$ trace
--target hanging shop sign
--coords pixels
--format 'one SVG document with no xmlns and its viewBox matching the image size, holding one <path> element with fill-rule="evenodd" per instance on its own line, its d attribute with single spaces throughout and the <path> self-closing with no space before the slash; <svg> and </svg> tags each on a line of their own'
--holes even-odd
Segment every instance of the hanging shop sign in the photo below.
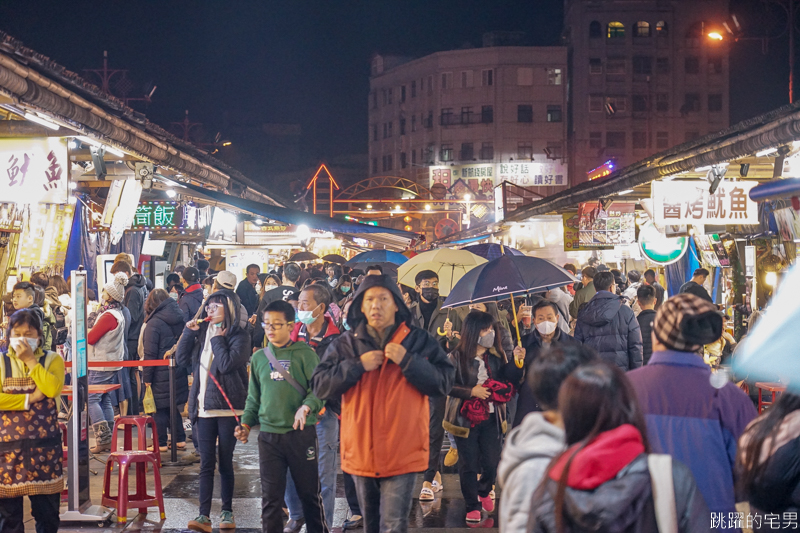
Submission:
<svg viewBox="0 0 800 533">
<path fill-rule="evenodd" d="M 208 237 L 208 239 L 213 241 L 236 242 L 236 233 L 238 221 L 237 216 L 233 213 L 218 207 L 214 207 L 213 216 Z"/>
<path fill-rule="evenodd" d="M 635 243 L 635 203 L 614 202 L 604 210 L 598 201 L 580 204 L 578 212 L 579 220 L 579 249 L 587 250 L 594 249 L 610 249 L 617 245 L 623 245 Z"/>
<path fill-rule="evenodd" d="M 756 247 L 752 245 L 746 245 L 745 248 L 745 273 L 746 277 L 754 277 L 756 272 Z"/>
<path fill-rule="evenodd" d="M 268 250 L 256 248 L 230 248 L 226 249 L 225 260 L 225 269 L 235 274 L 238 280 L 242 280 L 246 278 L 246 266 L 253 264 L 257 264 L 262 272 L 269 272 L 269 259 L 270 255 Z"/>
<path fill-rule="evenodd" d="M 703 259 L 703 262 L 713 267 L 731 267 L 730 259 L 723 243 L 718 234 L 709 234 L 707 235 L 695 235 L 694 239 L 699 252 Z"/>
<path fill-rule="evenodd" d="M 46 267 L 63 267 L 65 260 L 73 219 L 73 206 L 61 204 L 38 204 L 31 205 L 30 220 L 20 237 L 19 256 L 18 255 L 19 266 L 24 268 L 31 267 L 42 269 Z"/>
<path fill-rule="evenodd" d="M 209 206 L 203 207 L 198 207 L 176 201 L 141 201 L 137 207 L 131 227 L 131 231 L 183 231 L 203 229 L 210 224 L 213 207 Z"/>
<path fill-rule="evenodd" d="M 699 181 L 657 181 L 652 183 L 653 208 L 655 221 L 658 226 L 687 224 L 732 225 L 758 224 L 758 203 L 749 199 L 749 192 L 757 183 L 740 181 L 736 182 L 723 181 L 713 195 L 709 191 L 709 183 Z"/>
<path fill-rule="evenodd" d="M 796 242 L 800 237 L 800 215 L 792 208 L 784 208 L 773 212 L 778 229 L 778 233 L 783 241 Z"/>
<path fill-rule="evenodd" d="M 579 229 L 579 220 L 578 211 L 573 210 L 562 213 L 563 229 L 564 251 L 573 251 L 580 250 Z"/>
<path fill-rule="evenodd" d="M 18 233 L 22 232 L 23 222 L 24 206 L 13 203 L 9 203 L 7 204 L 0 204 L 0 232 L 7 233 Z"/>
<path fill-rule="evenodd" d="M 607 160 L 604 164 L 597 167 L 587 172 L 587 177 L 589 181 L 602 178 L 609 175 L 613 172 L 615 168 L 615 164 L 613 160 Z"/>
<path fill-rule="evenodd" d="M 442 239 L 447 237 L 459 231 L 459 226 L 457 221 L 447 218 L 445 218 L 438 221 L 434 228 L 434 234 L 437 239 Z"/>
<path fill-rule="evenodd" d="M 0 165 L 2 172 L 0 179 L 3 201 L 21 204 L 38 203 L 54 203 L 63 204 L 67 203 L 68 193 L 67 177 L 69 168 L 66 141 L 56 137 L 50 138 L 14 139 L 0 139 Z"/>
<path fill-rule="evenodd" d="M 639 245 L 642 255 L 647 261 L 660 265 L 666 265 L 671 264 L 679 260 L 686 252 L 689 246 L 689 237 L 685 236 L 668 238 L 656 228 L 652 221 L 648 221 L 641 228 L 639 235 Z"/>
<path fill-rule="evenodd" d="M 495 186 L 505 181 L 523 187 L 560 187 L 568 185 L 567 175 L 567 166 L 559 160 L 545 160 L 519 163 L 475 164 L 429 167 L 429 184 L 434 200 L 451 199 L 461 199 L 466 194 L 471 194 L 473 200 L 490 200 L 494 198 Z M 541 153 L 541 159 L 546 156 Z"/>
</svg>

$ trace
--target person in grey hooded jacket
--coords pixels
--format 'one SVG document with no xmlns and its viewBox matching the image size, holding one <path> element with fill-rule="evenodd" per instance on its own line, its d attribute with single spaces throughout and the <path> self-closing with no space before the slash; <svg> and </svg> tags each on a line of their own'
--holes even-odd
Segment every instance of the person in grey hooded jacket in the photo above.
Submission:
<svg viewBox="0 0 800 533">
<path fill-rule="evenodd" d="M 522 423 L 508 434 L 498 469 L 498 482 L 502 489 L 503 498 L 499 513 L 500 533 L 526 533 L 532 495 L 540 484 L 552 459 L 564 452 L 565 444 L 563 425 L 558 409 L 558 395 L 561 384 L 574 369 L 596 359 L 596 352 L 582 345 L 568 344 L 559 346 L 544 353 L 533 362 L 527 381 L 537 401 L 544 411 L 530 413 L 523 419 Z"/>
<path fill-rule="evenodd" d="M 643 360 L 643 352 L 641 330 L 634 313 L 623 301 L 622 297 L 615 294 L 615 283 L 613 275 L 609 272 L 600 272 L 593 280 L 597 292 L 588 303 L 581 308 L 578 314 L 574 335 L 575 339 L 595 349 L 602 359 L 626 371 L 641 367 Z"/>
</svg>

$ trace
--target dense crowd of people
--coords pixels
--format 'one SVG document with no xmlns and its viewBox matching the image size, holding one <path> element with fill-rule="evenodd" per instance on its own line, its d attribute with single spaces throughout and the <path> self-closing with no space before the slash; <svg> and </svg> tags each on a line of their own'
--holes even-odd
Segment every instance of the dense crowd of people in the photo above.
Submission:
<svg viewBox="0 0 800 533">
<path fill-rule="evenodd" d="M 709 272 L 700 268 L 675 296 L 667 297 L 653 270 L 621 272 L 593 263 L 580 270 L 570 263 L 563 268 L 581 276 L 578 283 L 520 299 L 531 311 L 515 323 L 510 301 L 475 303 L 463 308 L 443 309 L 437 273 L 428 269 L 417 274 L 414 287 L 400 286 L 380 264 L 358 269 L 329 265 L 287 263 L 269 274 L 250 264 L 242 281 L 229 271 L 214 272 L 203 258 L 164 277 L 164 289 L 156 288 L 135 269 L 131 256 L 119 254 L 97 300 L 90 294 L 87 344 L 89 362 L 176 359 L 173 402 L 166 367 L 90 367 L 89 383 L 121 385 L 118 390 L 88 397 L 95 454 L 110 450 L 115 415 L 144 412 L 144 396 L 153 397 L 160 453 L 174 446 L 189 453 L 181 412 L 188 412 L 194 454 L 200 463 L 198 516 L 186 525 L 192 530 L 233 529 L 234 449 L 257 427 L 264 532 L 328 532 L 333 524 L 338 467 L 342 472 L 349 512 L 343 529 L 363 528 L 369 533 L 407 531 L 418 474 L 423 474 L 419 502 L 434 502 L 442 488 L 442 444 L 448 442 L 444 466 L 457 466 L 467 525 L 489 527 L 498 522 L 503 532 L 660 531 L 760 530 L 797 520 L 800 489 L 800 397 L 789 391 L 758 418 L 753 402 L 735 383 L 711 379 L 715 368 L 735 344 L 704 285 Z M 57 531 L 59 494 L 63 487 L 58 403 L 66 378 L 64 360 L 70 360 L 70 297 L 65 279 L 38 272 L 14 285 L 0 358 L 0 446 L 7 460 L 0 468 L 0 531 L 22 531 L 22 496 L 29 496 L 38 532 Z M 217 521 L 210 514 L 216 472 L 220 478 L 222 509 Z"/>
</svg>

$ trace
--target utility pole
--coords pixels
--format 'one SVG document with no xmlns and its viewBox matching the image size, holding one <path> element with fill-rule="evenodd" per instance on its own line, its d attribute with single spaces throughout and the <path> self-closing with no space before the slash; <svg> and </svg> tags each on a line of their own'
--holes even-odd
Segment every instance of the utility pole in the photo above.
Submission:
<svg viewBox="0 0 800 533">
<path fill-rule="evenodd" d="M 123 100 L 127 107 L 131 101 L 143 101 L 147 104 L 151 103 L 151 98 L 157 87 L 153 86 L 152 90 L 143 97 L 136 98 L 127 96 L 133 87 L 133 83 L 127 78 L 128 69 L 109 69 L 108 64 L 108 52 L 104 50 L 103 57 L 103 67 L 100 69 L 82 69 L 86 73 L 96 75 L 100 80 L 101 90 L 108 95 L 115 96 Z M 114 94 L 111 89 L 111 79 L 118 74 L 120 79 L 116 80 L 115 87 L 120 96 Z"/>
</svg>

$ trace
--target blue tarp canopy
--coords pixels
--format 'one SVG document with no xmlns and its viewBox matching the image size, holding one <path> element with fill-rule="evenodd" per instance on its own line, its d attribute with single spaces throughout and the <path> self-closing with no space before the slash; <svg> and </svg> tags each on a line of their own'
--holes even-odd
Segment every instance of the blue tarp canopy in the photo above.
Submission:
<svg viewBox="0 0 800 533">
<path fill-rule="evenodd" d="M 317 215 L 290 208 L 280 207 L 241 198 L 207 189 L 187 183 L 181 183 L 180 186 L 208 199 L 223 203 L 268 219 L 294 225 L 305 225 L 312 229 L 346 235 L 352 235 L 381 244 L 395 246 L 401 248 L 407 248 L 411 242 L 420 238 L 417 234 L 397 229 L 345 221 L 321 215 Z"/>
</svg>

